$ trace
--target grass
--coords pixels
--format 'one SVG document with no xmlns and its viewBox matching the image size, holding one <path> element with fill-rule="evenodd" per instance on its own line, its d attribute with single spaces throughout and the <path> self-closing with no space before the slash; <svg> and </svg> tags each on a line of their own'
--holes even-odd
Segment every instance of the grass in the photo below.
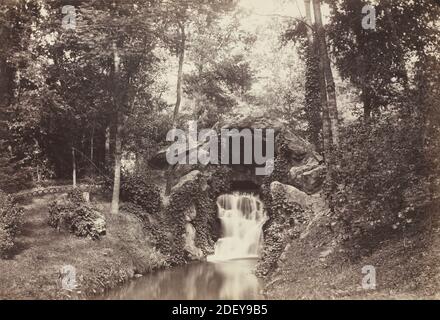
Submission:
<svg viewBox="0 0 440 320">
<path fill-rule="evenodd" d="M 56 196 L 50 195 L 40 198 L 36 198 L 24 205 L 25 211 L 25 222 L 22 233 L 17 237 L 15 249 L 11 258 L 6 260 L 0 260 L 0 299 L 83 299 L 98 295 L 124 282 L 138 274 L 144 274 L 166 265 L 164 257 L 154 249 L 138 218 L 133 215 L 121 211 L 119 215 L 110 215 L 109 203 L 103 201 L 96 203 L 99 210 L 106 216 L 107 228 L 107 234 L 100 240 L 95 241 L 87 238 L 79 238 L 65 231 L 59 232 L 47 225 L 48 205 Z M 62 280 L 63 276 L 61 270 L 66 264 L 75 267 L 77 287 L 73 290 L 66 290 L 62 288 Z"/>
</svg>

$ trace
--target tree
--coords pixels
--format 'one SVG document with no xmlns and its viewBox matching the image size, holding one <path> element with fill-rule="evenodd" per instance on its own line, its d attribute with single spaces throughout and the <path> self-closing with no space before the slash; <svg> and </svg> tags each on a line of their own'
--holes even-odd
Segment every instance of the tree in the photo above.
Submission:
<svg viewBox="0 0 440 320">
<path fill-rule="evenodd" d="M 307 40 L 306 71 L 305 95 L 306 112 L 309 129 L 309 137 L 311 142 L 321 151 L 321 139 L 322 119 L 321 114 L 324 110 L 323 110 L 320 98 L 320 85 L 318 49 L 317 43 L 314 40 L 314 32 L 311 14 L 311 0 L 304 0 L 305 10 L 305 17 Z M 329 141 L 328 132 L 326 132 L 327 141 Z M 325 110 L 326 113 L 326 120 L 328 120 L 327 110 Z"/>
<path fill-rule="evenodd" d="M 186 37 L 184 24 L 179 22 L 179 31 L 180 43 L 177 50 L 179 59 L 178 64 L 177 88 L 176 91 L 176 102 L 173 114 L 173 128 L 175 128 L 177 119 L 179 112 L 182 96 L 182 91 L 183 71 L 183 67 L 185 56 Z"/>
<path fill-rule="evenodd" d="M 176 88 L 176 102 L 174 106 L 172 128 L 176 128 L 177 123 L 181 106 L 182 97 L 183 75 L 183 67 L 185 60 L 186 47 L 190 39 L 187 34 L 187 29 L 189 29 L 195 20 L 202 16 L 205 18 L 208 24 L 219 17 L 221 13 L 231 9 L 234 5 L 234 1 L 224 0 L 217 0 L 208 2 L 201 0 L 191 0 L 189 1 L 171 1 L 166 4 L 167 10 L 167 16 L 165 20 L 165 24 L 174 27 L 175 32 L 165 32 L 164 41 L 169 47 L 178 57 L 177 87 Z M 170 194 L 173 177 L 173 167 L 170 167 L 167 173 L 166 194 Z"/>
<path fill-rule="evenodd" d="M 324 72 L 324 77 L 325 81 L 321 81 L 321 86 L 325 84 L 325 89 L 327 97 L 327 108 L 330 121 L 331 135 L 332 137 L 331 142 L 333 146 L 338 147 L 339 145 L 339 124 L 336 97 L 335 86 L 329 57 L 327 47 L 325 31 L 322 21 L 321 6 L 320 0 L 313 0 L 313 5 L 316 30 L 316 38 L 319 48 L 320 66 L 323 70 L 320 73 Z"/>
<path fill-rule="evenodd" d="M 105 156 L 109 141 L 105 138 L 108 126 L 112 134 L 114 157 L 112 213 L 118 213 L 122 155 L 125 123 L 135 107 L 140 92 L 147 87 L 149 83 L 142 83 L 142 73 L 146 72 L 157 60 L 153 51 L 159 40 L 157 33 L 160 23 L 157 15 L 162 9 L 156 1 L 137 1 L 133 0 L 118 4 L 101 1 L 84 1 L 77 9 L 81 17 L 74 31 L 60 31 L 60 26 L 55 27 L 53 33 L 56 38 L 56 45 L 52 47 L 56 55 L 55 65 L 50 83 L 59 93 L 69 112 L 68 119 L 77 119 L 77 126 L 68 132 L 68 136 L 74 138 L 84 151 L 86 150 L 85 137 L 77 128 L 84 128 L 92 136 L 96 129 L 100 129 Z M 86 152 L 80 152 L 84 158 Z M 53 12 L 60 8 L 55 6 Z M 91 86 L 89 81 L 97 85 Z"/>
<path fill-rule="evenodd" d="M 368 123 L 372 116 L 379 116 L 380 112 L 391 105 L 401 104 L 401 98 L 408 89 L 408 62 L 422 56 L 432 49 L 435 44 L 437 31 L 434 22 L 438 16 L 438 4 L 433 0 L 414 1 L 396 0 L 379 0 L 375 6 L 376 18 L 376 30 L 364 29 L 361 23 L 363 16 L 362 11 L 365 1 L 359 0 L 340 0 L 329 2 L 332 12 L 328 29 L 329 40 L 333 49 L 332 53 L 335 58 L 336 65 L 343 79 L 348 79 L 361 93 L 360 97 L 363 107 L 364 120 Z"/>
</svg>

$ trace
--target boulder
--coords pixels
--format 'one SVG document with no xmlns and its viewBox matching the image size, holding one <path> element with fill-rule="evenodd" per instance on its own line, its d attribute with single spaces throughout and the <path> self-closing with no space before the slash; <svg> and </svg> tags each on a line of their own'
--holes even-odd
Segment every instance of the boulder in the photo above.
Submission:
<svg viewBox="0 0 440 320">
<path fill-rule="evenodd" d="M 309 194 L 312 194 L 317 192 L 320 190 L 323 183 L 325 179 L 326 167 L 322 165 L 319 166 L 311 170 L 305 172 L 301 175 L 300 175 L 298 180 L 301 184 L 303 188 L 301 189 L 303 190 Z"/>
<path fill-rule="evenodd" d="M 309 194 L 313 194 L 320 190 L 325 178 L 326 167 L 318 162 L 318 160 L 314 157 L 309 157 L 304 165 L 294 166 L 290 169 L 289 173 L 288 182 L 292 185 Z"/>
<path fill-rule="evenodd" d="M 313 157 L 308 157 L 308 158 L 304 160 L 301 164 L 295 165 L 290 169 L 289 176 L 292 179 L 296 179 L 296 177 L 304 172 L 311 170 L 319 166 L 319 162 Z"/>
<path fill-rule="evenodd" d="M 184 176 L 180 178 L 179 182 L 172 188 L 172 192 L 176 192 L 180 189 L 184 188 L 187 184 L 189 184 L 193 182 L 199 182 L 199 180 L 201 176 L 201 172 L 198 170 L 193 170 Z"/>
<path fill-rule="evenodd" d="M 104 217 L 100 212 L 95 210 L 95 218 L 92 223 L 94 228 L 98 234 L 103 235 L 107 234 L 106 233 L 106 222 Z"/>
<path fill-rule="evenodd" d="M 289 157 L 291 157 L 293 161 L 299 162 L 306 158 L 314 153 L 314 149 L 312 145 L 305 140 L 300 137 L 292 132 L 288 130 L 284 130 L 280 137 L 282 144 L 279 144 L 278 147 L 279 148 L 283 145 L 287 148 L 287 152 Z"/>
<path fill-rule="evenodd" d="M 288 185 L 275 181 L 271 183 L 270 188 L 271 194 L 279 194 L 283 195 L 288 202 L 295 203 L 299 205 L 303 209 L 311 211 L 313 215 L 318 213 L 323 210 L 327 210 L 327 205 L 323 197 L 319 194 L 310 195 L 304 192 L 293 186 Z"/>
</svg>

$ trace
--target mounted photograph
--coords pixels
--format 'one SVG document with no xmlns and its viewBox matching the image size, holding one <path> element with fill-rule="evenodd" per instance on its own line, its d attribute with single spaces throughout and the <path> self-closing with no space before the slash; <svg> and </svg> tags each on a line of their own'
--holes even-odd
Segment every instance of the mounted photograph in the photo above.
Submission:
<svg viewBox="0 0 440 320">
<path fill-rule="evenodd" d="M 168 304 L 143 305 L 147 310 L 172 317 L 253 316 L 274 316 L 282 311 L 279 300 L 440 300 L 440 3 L 433 0 L 0 0 L 0 300 L 166 300 Z"/>
</svg>

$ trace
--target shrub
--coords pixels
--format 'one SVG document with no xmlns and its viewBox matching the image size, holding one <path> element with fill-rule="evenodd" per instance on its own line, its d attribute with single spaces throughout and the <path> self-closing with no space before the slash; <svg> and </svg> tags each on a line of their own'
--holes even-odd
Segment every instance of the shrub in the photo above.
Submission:
<svg viewBox="0 0 440 320">
<path fill-rule="evenodd" d="M 3 227 L 4 226 L 0 226 L 0 257 L 5 257 L 9 251 L 13 248 L 14 245 L 13 238 Z"/>
<path fill-rule="evenodd" d="M 337 215 L 349 229 L 345 230 L 349 236 L 368 238 L 372 246 L 383 238 L 391 235 L 390 231 L 406 230 L 417 218 L 421 218 L 429 197 L 429 193 L 426 188 L 426 164 L 422 148 L 423 144 L 421 139 L 420 124 L 415 121 L 398 120 L 391 116 L 374 121 L 368 125 L 356 123 L 346 128 L 342 135 L 340 151 L 336 168 L 333 178 L 336 183 L 336 189 L 329 192 L 331 204 Z"/>
<path fill-rule="evenodd" d="M 63 229 L 73 233 L 77 236 L 84 237 L 90 236 L 93 239 L 98 239 L 105 234 L 106 226 L 104 217 L 92 206 L 89 204 L 84 202 L 81 192 L 78 190 L 73 190 L 65 197 L 51 203 L 49 210 L 49 225 L 59 230 Z"/>
<path fill-rule="evenodd" d="M 0 192 L 0 256 L 4 256 L 13 248 L 15 236 L 18 234 L 23 223 L 23 209 L 19 207 L 15 204 L 14 199 L 10 196 L 1 191 Z"/>
<path fill-rule="evenodd" d="M 161 196 L 159 188 L 154 184 L 148 182 L 149 178 L 146 174 L 134 173 L 133 174 L 129 174 L 123 178 L 121 189 L 121 196 L 122 200 L 133 203 L 143 208 L 146 212 L 151 214 L 160 212 L 161 206 Z"/>
</svg>

